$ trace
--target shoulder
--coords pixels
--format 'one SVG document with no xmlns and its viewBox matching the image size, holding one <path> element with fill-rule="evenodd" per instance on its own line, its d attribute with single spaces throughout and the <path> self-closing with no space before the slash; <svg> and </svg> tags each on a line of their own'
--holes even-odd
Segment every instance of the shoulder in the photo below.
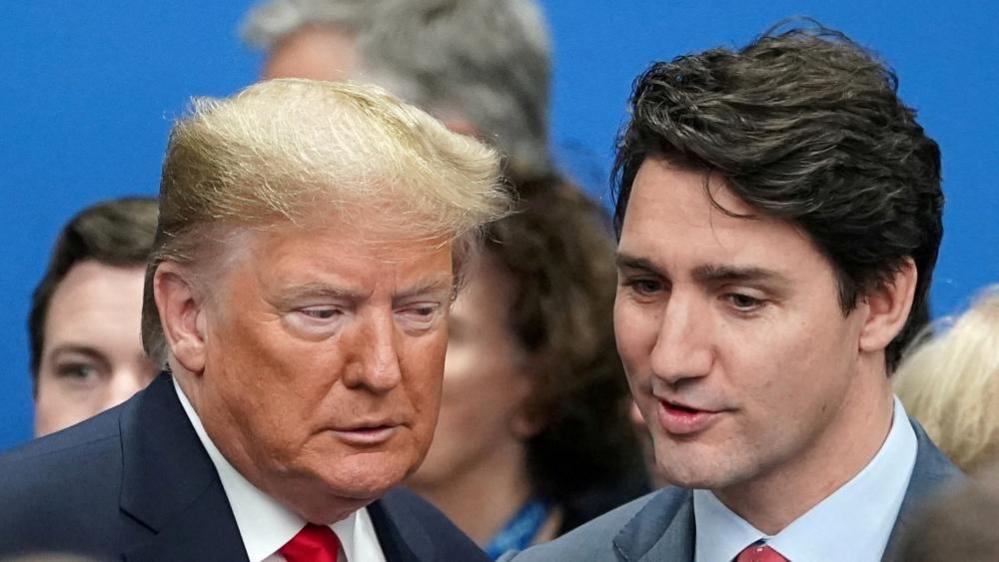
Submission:
<svg viewBox="0 0 999 562">
<path fill-rule="evenodd" d="M 483 551 L 438 510 L 426 501 L 405 488 L 395 488 L 369 507 L 369 511 L 384 549 L 404 548 L 410 550 L 422 562 L 436 561 L 485 562 L 489 560 Z"/>
<path fill-rule="evenodd" d="M 579 527 L 567 534 L 550 542 L 530 548 L 513 557 L 505 558 L 516 562 L 567 561 L 591 561 L 618 560 L 613 540 L 629 524 L 641 518 L 640 513 L 648 507 L 653 507 L 656 513 L 674 508 L 688 497 L 689 491 L 676 488 L 667 488 L 646 495 L 617 508 Z"/>
<path fill-rule="evenodd" d="M 11 548 L 22 548 L 36 541 L 46 541 L 63 536 L 80 536 L 107 531 L 100 526 L 116 516 L 121 486 L 121 442 L 119 430 L 120 409 L 114 409 L 63 431 L 30 442 L 0 456 L 0 506 L 0 528 L 4 529 L 0 542 L 0 554 L 11 552 Z"/>
</svg>

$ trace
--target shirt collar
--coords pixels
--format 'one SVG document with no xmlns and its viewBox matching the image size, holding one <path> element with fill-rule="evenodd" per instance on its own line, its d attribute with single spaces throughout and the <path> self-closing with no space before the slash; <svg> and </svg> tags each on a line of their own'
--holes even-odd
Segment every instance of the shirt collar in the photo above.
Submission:
<svg viewBox="0 0 999 562">
<path fill-rule="evenodd" d="M 901 402 L 895 397 L 891 429 L 881 448 L 868 465 L 849 481 L 774 536 L 766 536 L 721 503 L 709 490 L 693 490 L 696 532 L 695 562 L 732 561 L 745 547 L 761 539 L 790 560 L 796 562 L 842 559 L 847 544 L 851 562 L 879 562 L 895 523 L 910 480 L 917 452 L 917 439 Z"/>
<path fill-rule="evenodd" d="M 172 380 L 182 406 L 216 469 L 229 502 L 250 562 L 263 562 L 294 537 L 307 523 L 304 519 L 257 488 L 235 469 L 220 452 L 206 432 L 200 418 L 175 379 Z M 366 509 L 362 508 L 330 526 L 337 536 L 348 561 L 385 561 L 378 543 L 373 524 Z"/>
</svg>

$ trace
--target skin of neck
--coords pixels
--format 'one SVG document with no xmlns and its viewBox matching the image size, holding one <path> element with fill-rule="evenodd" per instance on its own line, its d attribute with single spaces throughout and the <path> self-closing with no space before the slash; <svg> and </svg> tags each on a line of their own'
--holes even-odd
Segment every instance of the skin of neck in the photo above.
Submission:
<svg viewBox="0 0 999 562">
<path fill-rule="evenodd" d="M 832 422 L 827 425 L 824 432 L 816 437 L 816 443 L 806 453 L 758 475 L 753 479 L 737 483 L 725 488 L 712 491 L 720 501 L 760 531 L 769 535 L 775 535 L 845 484 L 866 467 L 881 449 L 891 428 L 893 412 L 893 396 L 884 365 L 884 355 L 862 359 L 858 382 L 841 404 Z"/>
<path fill-rule="evenodd" d="M 532 490 L 526 462 L 526 448 L 522 442 L 512 442 L 505 446 L 496 448 L 488 458 L 450 474 L 440 481 L 406 483 L 411 489 L 429 501 L 443 513 L 478 545 L 485 546 L 531 496 Z"/>
</svg>

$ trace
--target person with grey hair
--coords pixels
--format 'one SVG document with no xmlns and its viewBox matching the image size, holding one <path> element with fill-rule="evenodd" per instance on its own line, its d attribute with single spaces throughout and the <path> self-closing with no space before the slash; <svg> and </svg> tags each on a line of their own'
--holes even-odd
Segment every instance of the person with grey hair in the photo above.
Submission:
<svg viewBox="0 0 999 562">
<path fill-rule="evenodd" d="M 41 552 L 71 552 L 101 559 L 267 561 L 485 561 L 485 554 L 429 504 L 396 486 L 415 470 L 430 446 L 438 411 L 450 306 L 484 225 L 509 213 L 510 195 L 499 180 L 499 157 L 484 144 L 451 132 L 422 111 L 397 101 L 377 88 L 303 80 L 274 80 L 250 87 L 228 100 L 196 100 L 192 113 L 174 124 L 162 172 L 157 230 L 146 278 L 141 330 L 144 350 L 166 370 L 147 388 L 122 405 L 56 435 L 38 440 L 0 457 L 0 556 Z"/>
<path fill-rule="evenodd" d="M 550 75 L 550 42 L 543 14 L 533 0 L 342 0 L 271 0 L 252 9 L 241 31 L 245 41 L 268 52 L 262 74 L 263 78 L 296 77 L 330 80 L 350 79 L 375 83 L 437 116 L 455 131 L 480 136 L 501 150 L 507 159 L 506 171 L 517 183 L 543 177 L 553 172 L 548 146 L 548 110 Z"/>
<path fill-rule="evenodd" d="M 295 77 L 325 80 L 345 80 L 358 71 L 357 34 L 366 29 L 373 18 L 372 13 L 378 0 L 269 0 L 254 6 L 242 26 L 241 35 L 249 45 L 267 51 L 269 55 L 263 72 L 264 78 Z"/>
</svg>

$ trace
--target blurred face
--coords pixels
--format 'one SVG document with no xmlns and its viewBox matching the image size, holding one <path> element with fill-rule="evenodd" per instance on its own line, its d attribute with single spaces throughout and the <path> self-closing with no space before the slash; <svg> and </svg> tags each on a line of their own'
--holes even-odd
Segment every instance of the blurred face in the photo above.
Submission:
<svg viewBox="0 0 999 562">
<path fill-rule="evenodd" d="M 304 78 L 331 81 L 343 81 L 354 73 L 358 66 L 358 56 L 355 46 L 355 36 L 335 26 L 308 26 L 300 29 L 281 40 L 270 52 L 262 72 L 262 79 L 285 78 Z"/>
<path fill-rule="evenodd" d="M 706 174 L 673 167 L 660 160 L 647 159 L 635 180 L 618 248 L 619 284 L 615 307 L 615 323 L 618 345 L 635 398 L 652 434 L 657 462 L 668 481 L 685 486 L 724 491 L 783 481 L 786 476 L 808 474 L 803 467 L 814 469 L 813 478 L 823 478 L 823 468 L 837 464 L 836 445 L 849 440 L 869 416 L 864 379 L 858 375 L 858 342 L 862 326 L 856 310 L 845 318 L 839 303 L 833 268 L 806 236 L 787 223 L 760 216 L 749 219 L 731 217 L 713 207 L 705 191 Z M 710 189 L 718 204 L 735 213 L 753 212 L 712 175 Z"/>
<path fill-rule="evenodd" d="M 73 266 L 53 294 L 45 321 L 44 341 L 39 369 L 35 402 L 35 435 L 40 436 L 54 432 L 86 419 L 122 402 L 147 385 L 156 376 L 156 369 L 146 358 L 141 347 L 140 322 L 144 275 L 144 268 L 118 268 L 87 260 Z"/>
<path fill-rule="evenodd" d="M 330 508 L 354 502 L 348 512 L 375 498 L 407 476 L 423 458 L 430 443 L 436 421 L 447 336 L 447 313 L 453 283 L 450 245 L 442 240 L 414 240 L 354 226 L 337 225 L 307 230 L 289 226 L 255 234 L 244 257 L 237 257 L 199 320 L 205 335 L 205 367 L 199 379 L 197 408 L 212 439 L 227 458 L 249 480 L 274 497 L 284 501 L 311 520 L 329 522 L 347 514 Z"/>
<path fill-rule="evenodd" d="M 525 355 L 509 326 L 509 311 L 516 289 L 510 276 L 490 254 L 484 253 L 452 306 L 440 417 L 431 448 L 426 459 L 408 483 L 418 490 L 440 486 L 468 473 L 496 468 L 507 464 L 493 461 L 499 456 L 510 456 L 523 447 L 523 436 L 518 434 L 524 401 L 531 389 L 530 377 L 525 371 Z"/>
</svg>

